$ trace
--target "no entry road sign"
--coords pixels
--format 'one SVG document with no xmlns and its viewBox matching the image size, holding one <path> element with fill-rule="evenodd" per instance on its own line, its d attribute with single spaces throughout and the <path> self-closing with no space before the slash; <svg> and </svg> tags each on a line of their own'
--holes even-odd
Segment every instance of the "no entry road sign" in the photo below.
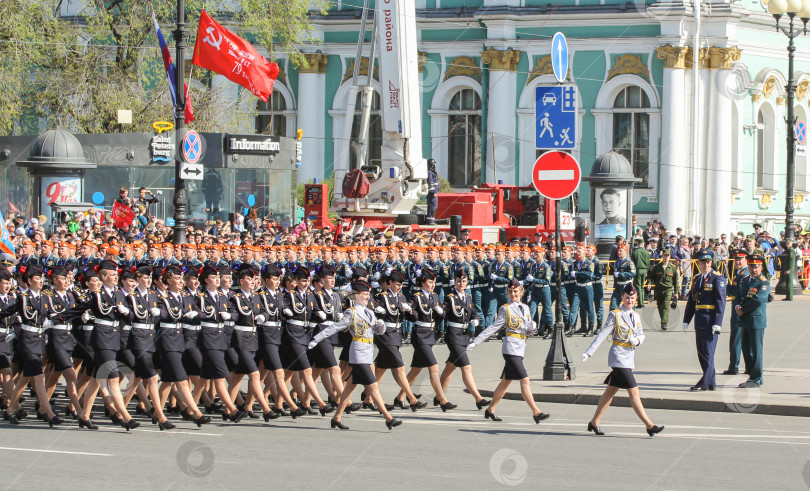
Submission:
<svg viewBox="0 0 810 491">
<path fill-rule="evenodd" d="M 539 193 L 550 199 L 560 200 L 569 197 L 579 186 L 581 178 L 581 170 L 577 160 L 568 153 L 557 151 L 549 151 L 540 156 L 534 164 L 532 175 L 533 184 Z"/>
</svg>

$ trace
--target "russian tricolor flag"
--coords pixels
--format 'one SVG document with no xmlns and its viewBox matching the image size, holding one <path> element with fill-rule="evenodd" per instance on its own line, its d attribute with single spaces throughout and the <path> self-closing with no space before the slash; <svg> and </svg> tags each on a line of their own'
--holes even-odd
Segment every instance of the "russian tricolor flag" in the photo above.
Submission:
<svg viewBox="0 0 810 491">
<path fill-rule="evenodd" d="M 165 69 L 166 69 L 169 84 L 169 88 L 173 103 L 176 108 L 176 82 L 177 78 L 175 65 L 171 56 L 170 52 L 159 25 L 153 12 L 152 16 L 160 46 Z M 194 121 L 193 109 L 188 89 L 188 85 L 184 81 L 185 97 L 185 124 Z"/>
<path fill-rule="evenodd" d="M 11 255 L 15 255 L 15 248 L 11 240 L 10 234 L 8 230 L 5 225 L 5 221 L 2 213 L 0 210 L 0 227 L 2 230 L 0 233 L 0 252 L 6 253 Z"/>
</svg>

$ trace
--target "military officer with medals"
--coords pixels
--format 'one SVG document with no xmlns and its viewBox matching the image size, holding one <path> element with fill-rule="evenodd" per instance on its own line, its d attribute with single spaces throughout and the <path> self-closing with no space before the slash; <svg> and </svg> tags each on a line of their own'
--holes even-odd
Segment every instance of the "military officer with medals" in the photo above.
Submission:
<svg viewBox="0 0 810 491">
<path fill-rule="evenodd" d="M 586 247 L 583 243 L 577 246 L 577 259 L 572 265 L 572 270 L 576 284 L 575 294 L 571 303 L 571 325 L 572 330 L 576 326 L 577 315 L 580 315 L 581 328 L 574 333 L 588 335 L 593 333 L 595 313 L 593 303 L 593 277 L 595 270 L 594 264 L 587 258 Z"/>
<path fill-rule="evenodd" d="M 750 274 L 743 279 L 740 284 L 738 297 L 734 301 L 734 309 L 739 318 L 739 328 L 742 332 L 741 347 L 746 369 L 749 379 L 738 386 L 741 388 L 754 388 L 763 385 L 763 347 L 764 331 L 767 325 L 766 308 L 770 292 L 770 284 L 768 279 L 762 271 L 766 260 L 762 255 L 754 254 L 747 256 L 748 269 Z"/>
<path fill-rule="evenodd" d="M 527 298 L 533 320 L 540 318 L 538 335 L 543 335 L 544 339 L 550 335 L 554 321 L 552 313 L 552 302 L 550 285 L 553 273 L 550 265 L 546 261 L 544 257 L 545 251 L 541 246 L 535 246 L 531 249 L 534 261 L 528 274 L 524 280 L 524 288 L 529 291 Z M 538 316 L 538 307 L 542 307 L 542 313 Z"/>
<path fill-rule="evenodd" d="M 730 323 L 729 350 L 729 368 L 723 372 L 723 375 L 737 375 L 741 358 L 742 342 L 742 334 L 739 324 L 739 318 L 736 308 L 732 308 Z M 744 292 L 740 289 L 740 285 L 745 278 L 749 276 L 749 271 L 747 263 L 747 252 L 743 249 L 738 249 L 732 253 L 734 264 L 734 276 L 729 285 L 728 292 L 729 298 L 733 296 L 732 307 L 736 307 L 736 299 L 742 295 L 747 295 L 748 292 Z"/>
<path fill-rule="evenodd" d="M 611 311 L 619 308 L 621 301 L 621 296 L 625 284 L 632 283 L 636 274 L 636 269 L 634 264 L 627 256 L 628 248 L 626 244 L 622 244 L 617 247 L 616 251 L 617 259 L 613 266 L 614 288 L 609 307 Z"/>
</svg>

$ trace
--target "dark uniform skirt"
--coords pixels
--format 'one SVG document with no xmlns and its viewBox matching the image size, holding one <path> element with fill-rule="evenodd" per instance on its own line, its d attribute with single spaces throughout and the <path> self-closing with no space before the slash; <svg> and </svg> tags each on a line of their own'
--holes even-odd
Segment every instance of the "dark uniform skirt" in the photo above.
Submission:
<svg viewBox="0 0 810 491">
<path fill-rule="evenodd" d="M 72 367 L 73 363 L 71 357 L 71 352 L 65 349 L 48 346 L 46 350 L 49 362 L 53 364 L 54 371 L 59 372 Z M 6 368 L 2 366 L 2 360 L 0 359 L 0 369 Z"/>
<path fill-rule="evenodd" d="M 265 369 L 273 371 L 278 370 L 283 368 L 279 351 L 279 346 L 274 344 L 264 344 L 260 346 L 260 355 Z"/>
<path fill-rule="evenodd" d="M 338 364 L 334 354 L 334 348 L 332 344 L 328 342 L 322 342 L 312 349 L 307 351 L 307 352 L 311 365 L 317 368 L 326 369 L 337 366 Z"/>
<path fill-rule="evenodd" d="M 192 349 L 187 347 L 182 356 L 183 365 L 187 375 L 198 376 L 202 374 L 203 357 L 199 349 L 195 345 Z"/>
<path fill-rule="evenodd" d="M 11 365 L 10 354 L 4 353 L 0 353 L 0 370 L 10 368 Z"/>
<path fill-rule="evenodd" d="M 187 380 L 187 376 L 182 363 L 182 352 L 171 351 L 173 352 L 161 352 L 160 355 L 161 377 L 161 382 L 178 382 Z"/>
<path fill-rule="evenodd" d="M 351 379 L 351 382 L 357 385 L 362 385 L 366 386 L 377 382 L 376 378 L 373 373 L 369 364 L 350 364 L 351 368 L 351 372 L 349 377 L 347 380 Z"/>
<path fill-rule="evenodd" d="M 135 361 L 134 368 L 135 376 L 142 379 L 148 379 L 157 375 L 154 360 L 154 353 L 147 351 L 134 351 L 133 353 Z"/>
<path fill-rule="evenodd" d="M 292 371 L 300 371 L 311 367 L 307 354 L 306 346 L 299 344 L 290 342 L 288 343 L 283 342 L 282 345 L 283 352 L 282 359 L 285 369 Z"/>
<path fill-rule="evenodd" d="M 43 374 L 42 355 L 28 352 L 22 352 L 23 362 L 23 377 L 32 377 Z"/>
<path fill-rule="evenodd" d="M 135 361 L 134 353 L 128 348 L 128 341 L 131 334 L 131 326 L 125 326 L 120 330 L 121 348 L 118 352 L 117 356 L 117 360 L 130 369 L 134 369 Z"/>
<path fill-rule="evenodd" d="M 459 345 L 453 344 L 447 344 L 449 351 L 449 355 L 446 361 L 451 363 L 457 367 L 469 366 L 470 362 L 466 350 L 466 346 Z"/>
<path fill-rule="evenodd" d="M 378 348 L 378 353 L 375 361 L 375 365 L 377 368 L 388 369 L 393 369 L 403 367 L 404 363 L 399 346 L 394 346 L 381 343 L 376 343 Z"/>
<path fill-rule="evenodd" d="M 117 352 L 116 350 L 99 349 L 94 349 L 94 378 L 114 379 L 120 376 L 118 369 Z"/>
<path fill-rule="evenodd" d="M 627 389 L 637 387 L 637 384 L 633 374 L 632 369 L 628 368 L 612 367 L 612 371 L 606 378 L 603 383 L 616 388 Z"/>
<path fill-rule="evenodd" d="M 338 358 L 340 361 L 344 361 L 348 362 L 349 358 L 350 347 L 352 342 L 352 337 L 348 330 L 345 330 L 338 333 L 339 346 L 341 346 L 341 350 Z"/>
<path fill-rule="evenodd" d="M 414 343 L 413 348 L 414 349 L 411 367 L 422 368 L 431 367 L 429 366 L 437 365 L 437 361 L 433 353 L 431 345 L 415 344 Z"/>
<path fill-rule="evenodd" d="M 523 357 L 514 355 L 502 354 L 505 361 L 504 371 L 503 369 L 502 377 L 508 380 L 520 380 L 528 377 L 523 361 Z"/>
<path fill-rule="evenodd" d="M 200 351 L 202 359 L 201 378 L 208 380 L 222 379 L 229 376 L 229 370 L 226 361 L 226 351 L 224 350 L 210 349 L 212 350 L 202 350 Z"/>
</svg>

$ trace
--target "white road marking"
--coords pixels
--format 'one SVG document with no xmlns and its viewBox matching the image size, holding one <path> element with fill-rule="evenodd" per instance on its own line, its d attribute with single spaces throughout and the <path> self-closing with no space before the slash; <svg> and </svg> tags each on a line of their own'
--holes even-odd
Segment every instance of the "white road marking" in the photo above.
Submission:
<svg viewBox="0 0 810 491">
<path fill-rule="evenodd" d="M 113 454 L 92 453 L 88 452 L 64 451 L 55 450 L 39 449 L 20 448 L 10 447 L 0 447 L 0 450 L 27 452 L 49 453 L 58 454 L 89 456 L 110 457 L 115 455 Z"/>
</svg>

